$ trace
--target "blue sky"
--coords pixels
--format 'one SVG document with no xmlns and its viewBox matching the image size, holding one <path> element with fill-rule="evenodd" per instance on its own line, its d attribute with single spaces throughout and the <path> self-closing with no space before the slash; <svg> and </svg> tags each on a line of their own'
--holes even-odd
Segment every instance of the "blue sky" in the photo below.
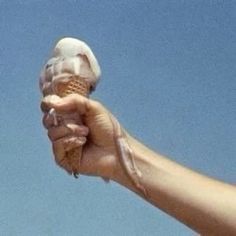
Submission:
<svg viewBox="0 0 236 236">
<path fill-rule="evenodd" d="M 55 42 L 62 37 L 69 36 L 81 38 L 91 46 L 101 65 L 102 79 L 92 97 L 101 101 L 113 112 L 128 131 L 153 149 L 184 165 L 211 176 L 232 183 L 236 183 L 236 122 L 236 30 L 236 1 L 197 1 L 193 0 L 159 1 L 122 0 L 82 1 L 70 0 L 66 1 L 27 0 L 17 1 L 0 0 L 0 76 L 2 82 L 0 88 L 0 151 L 0 235 L 64 235 L 141 235 L 195 235 L 192 231 L 169 216 L 150 205 L 131 192 L 115 183 L 106 184 L 101 179 L 83 176 L 78 180 L 72 178 L 54 164 L 50 144 L 41 123 L 41 112 L 39 108 L 41 96 L 38 87 L 38 78 L 42 66 L 47 59 Z"/>
</svg>

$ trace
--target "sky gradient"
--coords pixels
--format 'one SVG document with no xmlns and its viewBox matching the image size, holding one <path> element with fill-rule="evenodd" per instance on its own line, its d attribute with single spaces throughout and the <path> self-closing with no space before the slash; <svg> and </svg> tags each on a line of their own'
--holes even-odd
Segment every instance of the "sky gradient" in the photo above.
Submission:
<svg viewBox="0 0 236 236">
<path fill-rule="evenodd" d="M 193 231 L 144 201 L 133 193 L 115 183 L 106 184 L 99 178 L 81 176 L 79 180 L 73 178 L 55 165 L 49 141 L 41 123 L 41 112 L 39 106 L 41 98 L 38 85 L 39 74 L 56 41 L 65 36 L 77 37 L 85 41 L 90 45 L 98 59 L 102 70 L 102 78 L 92 97 L 100 101 L 111 110 L 128 131 L 151 148 L 186 166 L 205 174 L 230 183 L 236 183 L 236 58 L 236 1 L 197 1 L 193 0 L 159 1 L 154 0 L 140 1 L 91 0 L 85 1 L 74 0 L 56 1 L 32 0 L 12 1 L 0 0 L 0 33 L 1 37 L 0 56 L 0 76 L 2 82 L 0 88 L 0 151 L 0 235 L 34 236 L 49 235 L 65 236 L 88 235 L 108 236 L 113 235 L 133 235 L 137 236 L 154 235 L 196 235 Z"/>
</svg>

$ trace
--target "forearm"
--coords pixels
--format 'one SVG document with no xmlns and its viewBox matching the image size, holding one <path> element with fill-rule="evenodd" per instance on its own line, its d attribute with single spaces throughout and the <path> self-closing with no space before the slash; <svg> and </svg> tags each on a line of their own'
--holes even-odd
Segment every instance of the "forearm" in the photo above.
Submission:
<svg viewBox="0 0 236 236">
<path fill-rule="evenodd" d="M 128 139 L 133 152 L 133 157 L 138 168 L 141 171 L 142 175 L 140 182 L 145 188 L 147 192 L 146 200 L 171 215 L 198 232 L 202 234 L 221 235 L 224 233 L 235 235 L 236 233 L 236 188 L 230 185 L 225 184 L 197 173 L 165 158 L 152 151 L 132 138 Z M 116 181 L 142 196 L 140 192 L 132 182 L 128 176 L 121 171 L 120 174 L 117 174 L 115 180 Z"/>
</svg>

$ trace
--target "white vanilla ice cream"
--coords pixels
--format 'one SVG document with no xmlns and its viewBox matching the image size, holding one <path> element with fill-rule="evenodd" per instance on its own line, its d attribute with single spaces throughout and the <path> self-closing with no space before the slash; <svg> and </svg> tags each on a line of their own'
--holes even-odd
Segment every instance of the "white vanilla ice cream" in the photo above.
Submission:
<svg viewBox="0 0 236 236">
<path fill-rule="evenodd" d="M 62 38 L 56 45 L 53 51 L 52 56 L 47 62 L 42 71 L 40 77 L 40 89 L 44 95 L 57 94 L 56 87 L 58 83 L 63 83 L 68 82 L 72 75 L 74 76 L 78 76 L 84 80 L 88 86 L 89 92 L 95 89 L 97 83 L 101 74 L 101 71 L 97 60 L 89 46 L 84 42 L 80 40 L 73 38 Z"/>
</svg>

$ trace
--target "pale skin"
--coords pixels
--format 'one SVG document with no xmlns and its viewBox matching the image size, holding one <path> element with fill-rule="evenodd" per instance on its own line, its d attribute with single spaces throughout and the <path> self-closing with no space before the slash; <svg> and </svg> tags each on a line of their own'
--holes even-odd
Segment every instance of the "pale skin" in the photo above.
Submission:
<svg viewBox="0 0 236 236">
<path fill-rule="evenodd" d="M 59 162 L 65 152 L 65 145 L 72 136 L 78 138 L 77 145 L 86 139 L 86 143 L 83 147 L 83 155 L 80 168 L 80 174 L 98 176 L 115 181 L 139 195 L 152 204 L 159 208 L 202 235 L 236 235 L 236 187 L 232 185 L 210 178 L 178 164 L 152 150 L 138 141 L 121 127 L 123 133 L 127 142 L 132 150 L 134 162 L 137 167 L 142 174 L 139 180 L 140 184 L 145 188 L 147 195 L 140 191 L 127 174 L 122 164 L 119 151 L 117 149 L 116 139 L 117 135 L 114 129 L 114 122 L 118 123 L 111 113 L 100 103 L 75 94 L 62 98 L 52 99 L 50 96 L 43 99 L 41 106 L 44 113 L 43 124 L 48 131 L 48 135 L 51 141 L 56 162 L 67 171 L 70 172 L 70 166 L 65 162 Z M 81 115 L 82 119 L 84 125 L 68 124 L 64 126 L 63 121 L 58 127 L 53 126 L 53 121 L 47 114 L 52 107 L 59 113 L 64 114 L 75 112 Z"/>
</svg>

